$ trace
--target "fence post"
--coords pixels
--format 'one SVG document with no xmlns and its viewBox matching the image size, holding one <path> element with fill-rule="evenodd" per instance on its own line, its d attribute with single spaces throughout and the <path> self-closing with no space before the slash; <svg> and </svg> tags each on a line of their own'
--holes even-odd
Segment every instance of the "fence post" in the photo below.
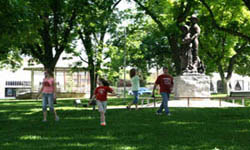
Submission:
<svg viewBox="0 0 250 150">
<path fill-rule="evenodd" d="M 189 108 L 190 104 L 190 97 L 188 97 L 187 100 L 187 105 Z"/>
<path fill-rule="evenodd" d="M 144 103 L 144 99 L 142 97 L 141 102 L 141 107 L 143 107 Z"/>
<path fill-rule="evenodd" d="M 156 107 L 156 98 L 154 96 L 153 100 L 154 98 L 154 107 Z"/>
<path fill-rule="evenodd" d="M 242 100 L 242 105 L 245 106 L 245 101 L 243 97 Z"/>
</svg>

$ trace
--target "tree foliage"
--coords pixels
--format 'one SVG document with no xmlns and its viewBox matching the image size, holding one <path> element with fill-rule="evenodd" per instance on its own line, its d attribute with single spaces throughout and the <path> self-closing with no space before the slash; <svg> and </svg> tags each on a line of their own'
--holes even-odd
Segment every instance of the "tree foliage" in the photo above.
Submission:
<svg viewBox="0 0 250 150">
<path fill-rule="evenodd" d="M 136 3 L 136 10 L 128 9 L 123 12 L 118 11 L 117 6 L 122 0 L 92 0 L 88 1 L 82 0 L 39 0 L 35 1 L 31 0 L 2 0 L 0 3 L 0 14 L 1 24 L 0 35 L 0 61 L 3 65 L 10 64 L 14 67 L 18 65 L 21 60 L 20 56 L 22 54 L 31 56 L 34 60 L 44 65 L 44 67 L 53 71 L 58 60 L 63 52 L 71 53 L 75 52 L 77 40 L 81 40 L 83 47 L 82 51 L 74 54 L 83 60 L 76 65 L 87 64 L 86 70 L 90 72 L 93 81 L 97 78 L 97 75 L 106 75 L 111 80 L 116 80 L 119 75 L 119 71 L 124 64 L 124 58 L 126 55 L 126 64 L 131 67 L 135 67 L 142 70 L 142 74 L 146 76 L 149 69 L 153 67 L 169 66 L 171 74 L 178 75 L 181 73 L 180 62 L 181 40 L 181 34 L 180 27 L 189 21 L 189 17 L 194 13 L 198 16 L 201 29 L 199 53 L 201 59 L 205 63 L 207 74 L 215 71 L 220 73 L 222 80 L 228 81 L 231 77 L 232 73 L 236 72 L 243 75 L 249 75 L 249 68 L 250 14 L 250 4 L 249 0 L 220 0 L 216 1 L 200 0 L 128 0 Z M 124 31 L 125 29 L 118 26 L 125 20 L 129 20 L 126 29 L 126 37 Z M 96 85 L 92 82 L 92 90 Z M 86 58 L 82 56 L 86 54 Z"/>
</svg>

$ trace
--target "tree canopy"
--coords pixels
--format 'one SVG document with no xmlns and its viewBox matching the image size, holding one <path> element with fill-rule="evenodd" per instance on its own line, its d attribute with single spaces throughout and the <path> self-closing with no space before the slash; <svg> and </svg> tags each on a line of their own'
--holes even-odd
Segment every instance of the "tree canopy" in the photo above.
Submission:
<svg viewBox="0 0 250 150">
<path fill-rule="evenodd" d="M 1 26 L 0 39 L 0 61 L 2 65 L 11 65 L 14 67 L 20 66 L 21 59 L 20 55 L 27 55 L 32 57 L 34 61 L 41 63 L 46 68 L 53 71 L 58 60 L 63 52 L 72 53 L 81 58 L 82 62 L 75 63 L 79 66 L 84 63 L 87 64 L 86 70 L 90 71 L 93 81 L 97 74 L 105 74 L 111 79 L 115 79 L 119 75 L 119 71 L 123 65 L 124 56 L 126 55 L 126 65 L 133 67 L 137 67 L 146 76 L 149 69 L 153 67 L 169 66 L 172 74 L 178 76 L 181 72 L 180 60 L 181 42 L 181 34 L 180 27 L 189 22 L 189 19 L 192 14 L 197 14 L 201 29 L 199 54 L 206 67 L 206 73 L 219 72 L 223 81 L 229 80 L 233 72 L 245 75 L 250 75 L 249 67 L 250 15 L 250 4 L 249 0 L 220 0 L 216 1 L 198 0 L 127 0 L 128 3 L 135 3 L 135 9 L 130 8 L 123 11 L 117 9 L 118 5 L 122 0 L 93 0 L 88 1 L 82 0 L 39 0 L 35 1 L 31 0 L 2 0 L 0 3 L 0 22 Z M 84 47 L 80 53 L 75 52 L 79 39 Z M 122 29 L 120 27 L 125 20 L 128 25 Z M 88 56 L 85 58 L 81 57 L 84 52 Z M 126 27 L 126 37 L 124 31 Z"/>
</svg>

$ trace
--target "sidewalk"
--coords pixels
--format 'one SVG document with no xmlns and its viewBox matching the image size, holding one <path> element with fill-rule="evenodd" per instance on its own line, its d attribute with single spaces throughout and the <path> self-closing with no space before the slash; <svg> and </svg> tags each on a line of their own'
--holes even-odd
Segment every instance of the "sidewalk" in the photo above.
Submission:
<svg viewBox="0 0 250 150">
<path fill-rule="evenodd" d="M 220 102 L 217 100 L 191 100 L 189 103 L 189 107 L 203 108 L 216 108 L 233 107 L 245 107 L 242 105 L 233 103 L 222 101 L 221 100 L 221 105 L 220 107 Z M 168 106 L 171 107 L 188 107 L 188 103 L 187 100 L 171 100 L 168 102 Z M 154 103 L 151 103 L 143 105 L 139 104 L 138 107 L 141 108 L 152 108 L 154 107 Z M 108 106 L 108 109 L 126 109 L 126 106 Z M 156 105 L 156 107 L 158 107 L 160 106 L 160 102 L 157 102 Z"/>
<path fill-rule="evenodd" d="M 220 102 L 217 100 L 193 100 L 189 102 L 189 107 L 244 107 L 245 106 L 241 105 L 235 103 L 232 103 L 224 101 L 221 101 L 221 106 L 220 106 Z M 188 107 L 188 105 L 187 100 L 170 100 L 168 104 L 169 104 L 169 107 Z M 157 107 L 159 105 L 158 103 Z"/>
</svg>

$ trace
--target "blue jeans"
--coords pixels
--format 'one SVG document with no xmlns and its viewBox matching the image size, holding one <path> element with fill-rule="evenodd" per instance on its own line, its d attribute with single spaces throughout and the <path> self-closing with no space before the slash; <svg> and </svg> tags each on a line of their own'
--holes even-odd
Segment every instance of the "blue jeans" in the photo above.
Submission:
<svg viewBox="0 0 250 150">
<path fill-rule="evenodd" d="M 44 111 L 42 112 L 47 111 L 47 104 L 49 107 L 51 112 L 55 111 L 54 110 L 54 94 L 52 93 L 43 93 L 42 96 L 42 109 Z"/>
<path fill-rule="evenodd" d="M 134 98 L 133 103 L 133 104 L 137 104 L 138 102 L 138 98 L 139 96 L 138 91 L 133 91 Z"/>
<path fill-rule="evenodd" d="M 168 114 L 169 112 L 168 105 L 169 93 L 165 92 L 162 92 L 160 93 L 162 97 L 162 102 L 160 106 L 160 107 L 157 112 L 160 113 L 162 113 L 163 109 L 165 109 L 165 113 Z"/>
</svg>

